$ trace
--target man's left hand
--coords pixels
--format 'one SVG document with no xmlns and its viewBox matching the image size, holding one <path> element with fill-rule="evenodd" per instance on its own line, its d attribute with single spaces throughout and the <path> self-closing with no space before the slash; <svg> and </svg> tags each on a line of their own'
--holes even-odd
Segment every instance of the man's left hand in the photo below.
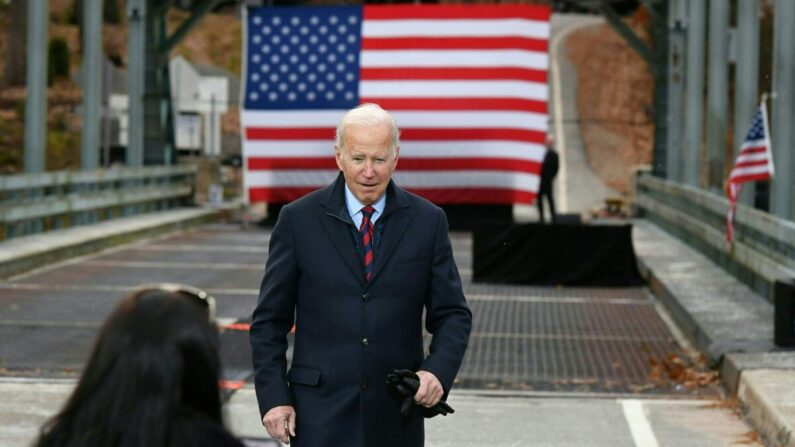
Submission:
<svg viewBox="0 0 795 447">
<path fill-rule="evenodd" d="M 435 375 L 430 372 L 421 370 L 416 373 L 420 380 L 420 385 L 414 397 L 414 401 L 418 404 L 429 408 L 435 405 L 440 401 L 444 394 L 443 387 Z"/>
</svg>

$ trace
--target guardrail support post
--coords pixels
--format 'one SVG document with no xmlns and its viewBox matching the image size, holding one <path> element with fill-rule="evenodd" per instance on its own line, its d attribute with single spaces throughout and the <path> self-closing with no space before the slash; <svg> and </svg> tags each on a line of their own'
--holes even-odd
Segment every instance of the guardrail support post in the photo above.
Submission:
<svg viewBox="0 0 795 447">
<path fill-rule="evenodd" d="M 727 139 L 728 111 L 728 48 L 729 0 L 711 0 L 710 5 L 709 29 L 708 76 L 707 138 L 707 187 L 714 192 L 720 192 L 725 178 Z"/>
<path fill-rule="evenodd" d="M 737 46 L 737 60 L 735 66 L 736 80 L 735 84 L 734 139 L 734 158 L 739 154 L 739 148 L 750 125 L 758 103 L 758 86 L 760 23 L 760 5 L 759 0 L 739 0 L 737 4 L 737 33 L 735 41 Z M 753 205 L 755 183 L 747 183 L 743 186 L 739 202 L 749 205 Z"/>
<path fill-rule="evenodd" d="M 793 109 L 795 105 L 795 54 L 792 50 L 792 44 L 795 40 L 795 28 L 792 23 L 795 19 L 795 2 L 788 0 L 776 0 L 775 7 L 773 73 L 773 97 L 771 115 L 771 141 L 775 166 L 775 173 L 771 183 L 771 212 L 779 217 L 791 220 L 795 218 L 795 205 L 793 199 L 795 160 L 793 153 L 793 145 L 795 145 L 795 131 Z"/>
<path fill-rule="evenodd" d="M 97 37 L 102 35 L 102 1 L 98 2 L 84 2 L 83 11 L 83 61 L 81 73 L 82 77 L 81 81 L 83 93 L 83 117 L 81 141 L 81 165 L 84 170 L 96 169 L 99 167 L 100 115 L 103 66 L 102 40 Z"/>
<path fill-rule="evenodd" d="M 702 142 L 704 67 L 703 59 L 704 55 L 706 5 L 704 1 L 689 1 L 688 5 L 686 71 L 686 90 L 685 151 L 683 162 L 684 168 L 684 183 L 697 188 L 701 188 L 701 150 Z"/>
<path fill-rule="evenodd" d="M 46 139 L 47 83 L 49 2 L 45 0 L 28 0 L 27 22 L 28 26 L 27 32 L 28 50 L 26 81 L 27 91 L 25 113 L 25 141 L 24 154 L 25 172 L 31 173 L 42 172 L 45 168 Z"/>
<path fill-rule="evenodd" d="M 774 342 L 776 346 L 785 347 L 790 347 L 795 346 L 795 281 L 791 280 L 776 280 L 774 287 Z"/>
</svg>

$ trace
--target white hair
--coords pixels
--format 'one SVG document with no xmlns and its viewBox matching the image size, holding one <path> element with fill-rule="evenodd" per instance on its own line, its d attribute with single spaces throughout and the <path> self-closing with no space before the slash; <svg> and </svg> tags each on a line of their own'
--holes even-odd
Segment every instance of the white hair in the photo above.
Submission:
<svg viewBox="0 0 795 447">
<path fill-rule="evenodd" d="M 360 125 L 370 127 L 374 127 L 381 124 L 386 124 L 391 127 L 392 139 L 392 149 L 395 150 L 399 145 L 399 130 L 396 122 L 392 115 L 377 104 L 373 103 L 364 103 L 346 112 L 336 128 L 336 146 L 341 149 L 343 148 L 344 137 L 347 127 L 351 125 Z"/>
</svg>

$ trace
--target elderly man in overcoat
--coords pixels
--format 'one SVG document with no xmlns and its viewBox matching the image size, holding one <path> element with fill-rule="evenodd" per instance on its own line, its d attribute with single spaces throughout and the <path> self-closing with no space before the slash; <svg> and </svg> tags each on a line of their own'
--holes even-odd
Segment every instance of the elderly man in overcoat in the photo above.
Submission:
<svg viewBox="0 0 795 447">
<path fill-rule="evenodd" d="M 420 377 L 420 386 L 414 398 L 417 405 L 432 407 L 449 393 L 464 356 L 471 327 L 471 313 L 466 302 L 449 240 L 446 216 L 439 207 L 397 186 L 391 177 L 399 158 L 399 131 L 392 116 L 375 104 L 364 104 L 346 113 L 337 128 L 335 159 L 341 173 L 335 182 L 283 207 L 270 238 L 269 255 L 250 332 L 256 391 L 263 423 L 271 436 L 299 447 L 412 447 L 424 445 L 424 419 L 419 407 L 404 422 L 398 401 L 388 394 L 386 374 L 395 369 L 412 369 Z M 296 325 L 292 362 L 289 368 L 286 361 L 287 333 Z M 425 328 L 432 336 L 428 353 L 423 350 L 423 311 Z"/>
</svg>

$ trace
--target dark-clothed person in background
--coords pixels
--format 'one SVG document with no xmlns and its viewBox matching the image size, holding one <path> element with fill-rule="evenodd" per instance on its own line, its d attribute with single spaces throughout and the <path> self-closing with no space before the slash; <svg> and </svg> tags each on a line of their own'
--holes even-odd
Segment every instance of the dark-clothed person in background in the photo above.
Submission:
<svg viewBox="0 0 795 447">
<path fill-rule="evenodd" d="M 243 447 L 223 426 L 219 382 L 220 364 L 218 355 L 219 341 L 217 327 L 211 319 L 213 305 L 203 292 L 185 288 L 181 291 L 169 284 L 168 290 L 157 288 L 142 289 L 123 299 L 104 324 L 77 387 L 61 411 L 44 425 L 36 447 L 195 447 Z"/>
<path fill-rule="evenodd" d="M 300 447 L 415 447 L 424 445 L 424 423 L 422 411 L 414 411 L 404 423 L 398 401 L 387 392 L 386 375 L 396 368 L 416 371 L 421 383 L 414 399 L 419 406 L 432 407 L 449 392 L 464 356 L 471 327 L 471 313 L 465 300 L 448 233 L 448 224 L 444 212 L 432 203 L 398 187 L 391 178 L 399 157 L 399 132 L 392 116 L 375 104 L 365 104 L 349 111 L 338 125 L 334 157 L 341 172 L 335 182 L 283 207 L 270 239 L 269 255 L 250 332 L 257 395 L 263 423 L 270 435 Z M 295 322 L 296 328 L 292 362 L 288 373 L 286 360 L 287 336 Z M 428 356 L 423 351 L 422 310 L 426 310 L 425 328 L 433 335 Z"/>
<path fill-rule="evenodd" d="M 553 182 L 559 170 L 559 158 L 557 153 L 554 149 L 554 140 L 548 136 L 546 143 L 546 150 L 542 164 L 538 196 L 536 199 L 540 222 L 545 223 L 543 200 L 546 199 L 552 222 L 556 222 L 556 210 L 555 206 Z"/>
</svg>

